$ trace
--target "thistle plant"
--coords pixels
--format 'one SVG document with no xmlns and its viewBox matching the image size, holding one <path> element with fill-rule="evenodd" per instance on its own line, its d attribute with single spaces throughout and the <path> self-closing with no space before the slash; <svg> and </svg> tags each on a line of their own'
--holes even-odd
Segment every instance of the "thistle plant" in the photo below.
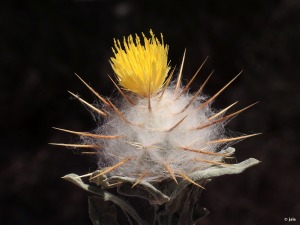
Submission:
<svg viewBox="0 0 300 225">
<path fill-rule="evenodd" d="M 171 69 L 168 59 L 168 45 L 164 44 L 162 34 L 159 40 L 150 29 L 150 37 L 136 35 L 125 38 L 121 41 L 114 40 L 113 55 L 109 61 L 115 74 L 115 79 L 109 77 L 120 94 L 117 100 L 103 97 L 81 78 L 77 75 L 82 82 L 97 98 L 97 102 L 91 104 L 72 92 L 69 93 L 90 109 L 99 119 L 99 125 L 91 132 L 84 132 L 55 128 L 62 131 L 80 136 L 80 142 L 75 144 L 57 143 L 51 144 L 80 149 L 81 154 L 91 154 L 98 158 L 98 170 L 81 176 L 74 174 L 67 175 L 63 177 L 97 196 L 89 199 L 89 208 L 90 216 L 94 224 L 150 224 L 157 225 L 196 224 L 198 220 L 209 212 L 200 206 L 199 197 L 205 185 L 211 178 L 227 174 L 236 174 L 251 166 L 258 164 L 258 160 L 252 158 L 236 164 L 229 164 L 227 159 L 233 155 L 235 150 L 230 146 L 237 141 L 257 135 L 253 134 L 232 137 L 228 137 L 224 125 L 232 118 L 254 105 L 255 103 L 229 114 L 225 113 L 238 102 L 236 102 L 221 110 L 214 110 L 211 106 L 214 100 L 237 78 L 239 74 L 211 97 L 203 94 L 203 90 L 213 72 L 208 77 L 195 93 L 189 93 L 189 87 L 205 63 L 206 59 L 185 87 L 182 83 L 182 74 L 185 57 L 185 52 L 177 77 L 173 76 L 176 68 Z M 147 204 L 152 207 L 152 211 L 144 212 L 140 209 Z M 122 210 L 127 217 L 118 215 L 116 206 Z"/>
</svg>

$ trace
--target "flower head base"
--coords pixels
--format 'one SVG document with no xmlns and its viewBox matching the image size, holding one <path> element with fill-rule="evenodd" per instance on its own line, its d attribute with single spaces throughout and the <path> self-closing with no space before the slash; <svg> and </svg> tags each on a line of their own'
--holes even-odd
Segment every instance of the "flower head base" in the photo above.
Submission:
<svg viewBox="0 0 300 225">
<path fill-rule="evenodd" d="M 168 46 L 164 44 L 162 34 L 161 37 L 161 42 L 155 37 L 154 33 L 150 29 L 151 38 L 148 39 L 143 33 L 144 45 L 142 45 L 140 37 L 136 34 L 135 41 L 131 34 L 127 39 L 124 36 L 124 49 L 123 49 L 119 40 L 114 41 L 115 50 L 113 47 L 113 51 L 115 56 L 111 58 L 110 62 L 120 84 L 125 89 L 135 93 L 142 97 L 148 97 L 157 94 L 163 85 L 168 73 L 169 69 L 167 58 L 168 50 Z"/>
</svg>

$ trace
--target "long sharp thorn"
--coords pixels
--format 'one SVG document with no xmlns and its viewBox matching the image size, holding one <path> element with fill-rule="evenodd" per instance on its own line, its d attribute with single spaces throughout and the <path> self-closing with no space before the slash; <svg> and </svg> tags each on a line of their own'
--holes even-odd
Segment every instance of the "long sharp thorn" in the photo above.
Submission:
<svg viewBox="0 0 300 225">
<path fill-rule="evenodd" d="M 223 109 L 209 118 L 207 119 L 210 120 L 211 120 L 217 117 L 225 112 L 233 106 L 239 102 L 237 101 L 227 107 Z"/>
<path fill-rule="evenodd" d="M 219 162 L 207 160 L 203 160 L 201 159 L 195 158 L 196 161 L 208 163 L 218 165 L 223 165 L 227 166 L 232 165 L 230 164 Z"/>
<path fill-rule="evenodd" d="M 80 154 L 82 154 L 85 155 L 83 154 L 88 155 L 97 155 L 100 153 L 96 152 L 80 152 Z"/>
<path fill-rule="evenodd" d="M 176 99 L 177 99 L 183 94 L 184 94 L 191 84 L 196 77 L 197 76 L 204 65 L 208 58 L 208 56 L 207 56 L 201 65 L 191 79 L 188 83 L 184 88 Z"/>
<path fill-rule="evenodd" d="M 257 134 L 245 135 L 237 137 L 229 138 L 220 139 L 207 142 L 206 144 L 211 144 L 220 143 L 224 143 L 237 140 L 243 139 L 259 135 L 262 133 L 255 133 Z"/>
<path fill-rule="evenodd" d="M 78 100 L 86 105 L 90 108 L 95 111 L 99 114 L 103 116 L 107 116 L 108 115 L 99 109 L 95 107 L 78 96 L 69 91 L 68 91 L 71 95 L 78 99 Z"/>
<path fill-rule="evenodd" d="M 211 152 L 205 151 L 201 149 L 195 149 L 183 146 L 180 146 L 178 147 L 184 150 L 193 152 L 197 153 L 210 155 L 223 156 L 227 156 L 227 154 L 218 153 L 214 152 Z"/>
<path fill-rule="evenodd" d="M 182 178 L 195 185 L 205 190 L 205 188 L 194 181 L 185 174 L 181 172 L 177 172 Z"/>
<path fill-rule="evenodd" d="M 178 183 L 174 174 L 174 172 L 169 163 L 165 162 L 164 164 L 166 168 L 170 174 L 172 178 L 176 183 L 177 185 Z"/>
<path fill-rule="evenodd" d="M 150 75 L 149 80 L 148 95 L 147 97 L 148 101 L 148 109 L 150 113 L 152 111 L 151 106 L 151 77 Z"/>
<path fill-rule="evenodd" d="M 140 177 L 138 179 L 132 186 L 131 188 L 133 188 L 140 183 L 143 179 L 143 178 L 149 173 L 145 172 L 143 173 L 142 173 Z"/>
<path fill-rule="evenodd" d="M 212 71 L 209 75 L 205 81 L 201 86 L 197 92 L 195 93 L 193 97 L 185 107 L 178 113 L 177 114 L 183 113 L 193 102 L 203 89 L 208 81 L 212 75 L 214 71 Z"/>
<path fill-rule="evenodd" d="M 101 96 L 90 86 L 77 74 L 75 72 L 75 74 L 83 83 L 87 88 L 88 86 L 88 89 L 102 101 L 105 105 L 109 106 L 108 102 Z"/>
<path fill-rule="evenodd" d="M 73 144 L 59 143 L 48 143 L 51 145 L 62 146 L 66 147 L 79 148 L 101 148 L 101 146 L 95 145 L 78 144 Z"/>
<path fill-rule="evenodd" d="M 192 129 L 193 130 L 197 130 L 205 128 L 221 122 L 226 120 L 248 109 L 258 103 L 257 101 L 256 103 L 254 103 L 244 108 L 233 113 L 223 117 L 214 121 L 210 123 L 205 124 Z"/>
<path fill-rule="evenodd" d="M 86 136 L 95 138 L 99 138 L 100 140 L 100 138 L 111 139 L 120 138 L 124 136 L 119 136 L 109 135 L 111 136 L 105 135 L 99 135 L 91 133 L 84 132 L 80 132 L 64 129 L 53 127 L 54 129 L 69 133 L 76 134 L 82 136 Z"/>
<path fill-rule="evenodd" d="M 150 94 L 147 96 L 148 100 L 148 111 L 151 112 L 152 111 L 151 104 L 151 98 Z"/>
<path fill-rule="evenodd" d="M 118 163 L 111 167 L 110 167 L 107 169 L 98 174 L 93 177 L 90 178 L 90 180 L 94 179 L 95 178 L 103 175 L 111 171 L 116 169 L 117 168 L 121 166 L 130 160 L 131 160 L 131 158 L 127 158 L 122 161 Z"/>
<path fill-rule="evenodd" d="M 127 123 L 130 124 L 130 123 L 127 119 L 119 110 L 110 100 L 109 101 L 108 99 L 109 103 L 113 109 L 122 120 Z"/>
<path fill-rule="evenodd" d="M 225 116 L 222 118 L 221 119 L 225 118 L 226 119 L 227 119 L 241 113 L 242 112 L 257 104 L 258 103 L 260 102 L 256 102 L 248 106 L 243 108 L 243 109 L 237 111 L 229 115 Z M 236 102 L 234 103 L 226 108 L 225 110 L 224 108 L 225 111 L 232 106 L 238 102 Z M 208 119 L 211 120 L 214 116 L 215 118 L 215 115 L 212 117 Z"/>
<path fill-rule="evenodd" d="M 183 67 L 185 59 L 186 52 L 186 48 L 184 51 L 184 52 L 181 65 L 177 81 L 176 86 L 174 91 L 174 95 L 177 95 L 178 94 L 178 90 L 180 87 L 182 75 Z"/>
<path fill-rule="evenodd" d="M 236 76 L 228 83 L 220 90 L 213 96 L 197 108 L 196 110 L 199 110 L 203 108 L 209 104 L 211 102 L 219 95 L 233 82 L 243 71 L 242 71 Z"/>
<path fill-rule="evenodd" d="M 86 174 L 78 176 L 78 178 L 82 178 L 87 177 L 92 175 L 94 173 L 90 173 Z"/>
<path fill-rule="evenodd" d="M 171 80 L 174 73 L 176 67 L 174 67 L 165 83 L 162 90 L 161 94 L 159 98 L 159 100 L 161 100 L 164 94 L 164 93 L 168 86 Z"/>
<path fill-rule="evenodd" d="M 109 100 L 108 101 L 109 103 L 113 109 L 122 120 L 127 123 L 131 125 L 140 126 L 142 125 L 139 124 L 135 124 L 127 120 L 127 119 L 113 103 Z"/>
<path fill-rule="evenodd" d="M 170 132 L 180 125 L 186 118 L 188 115 L 185 116 L 180 120 L 172 127 L 167 130 L 164 131 L 169 132 Z"/>
<path fill-rule="evenodd" d="M 117 89 L 121 94 L 127 102 L 134 106 L 136 104 L 131 100 L 127 97 L 127 96 L 121 89 L 114 81 L 109 75 L 108 76 Z"/>
</svg>

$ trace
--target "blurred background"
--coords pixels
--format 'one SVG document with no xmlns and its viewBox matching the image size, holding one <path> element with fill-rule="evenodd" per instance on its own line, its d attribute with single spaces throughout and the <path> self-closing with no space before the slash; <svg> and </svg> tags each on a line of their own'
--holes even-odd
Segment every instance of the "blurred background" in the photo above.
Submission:
<svg viewBox="0 0 300 225">
<path fill-rule="evenodd" d="M 298 221 L 289 224 L 300 224 L 300 154 L 298 145 L 300 101 L 299 83 L 300 53 L 300 0 L 246 0 L 242 1 L 232 0 L 223 1 L 211 0 L 199 1 L 159 0 L 130 1 L 108 0 L 75 0 L 71 1 L 1 1 L 0 6 L 0 127 L 1 154 L 0 161 L 0 225 L 21 225 L 90 224 L 87 201 L 88 193 L 61 179 L 64 175 L 72 172 L 83 174 L 96 169 L 96 158 L 78 155 L 72 150 L 48 145 L 49 141 L 70 143 L 79 140 L 75 137 L 52 129 L 52 126 L 81 131 L 94 130 L 96 124 L 89 112 L 77 101 L 70 97 L 67 90 L 77 93 L 90 102 L 96 99 L 73 73 L 78 74 L 104 96 L 111 96 L 114 86 L 106 76 L 113 73 L 108 61 L 112 54 L 113 38 L 121 38 L 130 34 L 143 32 L 148 34 L 150 28 L 158 35 L 163 32 L 165 42 L 170 46 L 169 57 L 172 66 L 179 66 L 185 47 L 187 51 L 183 83 L 191 77 L 206 57 L 210 56 L 205 67 L 191 87 L 191 91 L 196 91 L 211 70 L 216 70 L 205 89 L 206 94 L 213 95 L 240 71 L 245 71 L 214 103 L 215 108 L 221 108 L 239 100 L 236 110 L 257 101 L 261 102 L 232 120 L 227 127 L 230 131 L 248 134 L 260 131 L 264 134 L 246 140 L 235 145 L 237 151 L 236 158 L 239 162 L 253 156 L 260 160 L 261 164 L 248 170 L 242 174 L 216 178 L 207 185 L 202 197 L 202 205 L 210 209 L 210 215 L 203 220 L 204 225 L 230 225 L 238 224 L 249 225 L 288 224 L 284 218 L 294 218 Z"/>
</svg>

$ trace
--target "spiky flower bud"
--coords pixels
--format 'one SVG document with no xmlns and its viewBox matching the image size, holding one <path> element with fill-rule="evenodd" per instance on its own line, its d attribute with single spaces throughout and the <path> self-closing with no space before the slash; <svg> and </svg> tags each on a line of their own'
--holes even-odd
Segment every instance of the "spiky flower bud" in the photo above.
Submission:
<svg viewBox="0 0 300 225">
<path fill-rule="evenodd" d="M 106 186 L 103 182 L 107 178 L 116 179 L 122 183 L 131 182 L 133 188 L 139 184 L 143 186 L 154 185 L 160 182 L 170 180 L 175 184 L 183 180 L 202 188 L 195 175 L 214 166 L 227 166 L 223 159 L 233 152 L 227 149 L 229 144 L 233 141 L 240 140 L 257 134 L 234 137 L 227 137 L 224 128 L 226 121 L 250 107 L 252 105 L 225 116 L 226 111 L 236 103 L 229 106 L 222 110 L 216 111 L 211 108 L 211 104 L 218 95 L 235 80 L 237 76 L 210 98 L 203 94 L 203 89 L 211 74 L 193 95 L 187 91 L 190 85 L 202 67 L 204 62 L 189 83 L 183 87 L 181 83 L 182 71 L 185 55 L 184 55 L 177 79 L 172 81 L 173 70 L 169 73 L 170 67 L 168 61 L 168 46 L 164 44 L 163 37 L 159 41 L 150 29 L 151 38 L 147 38 L 143 33 L 143 43 L 137 34 L 134 39 L 131 35 L 123 40 L 123 47 L 119 40 L 115 40 L 113 50 L 114 56 L 109 60 L 116 75 L 117 84 L 112 80 L 122 97 L 113 101 L 102 97 L 95 90 L 82 80 L 85 85 L 99 98 L 100 104 L 94 106 L 76 95 L 70 93 L 96 113 L 104 118 L 102 125 L 96 128 L 93 133 L 82 132 L 60 129 L 60 130 L 80 135 L 83 142 L 76 144 L 58 144 L 66 146 L 93 149 L 92 153 L 97 155 L 99 162 L 99 172 L 92 175 L 91 180 L 95 181 L 98 177 L 97 185 Z M 164 198 L 163 202 L 170 201 Z"/>
</svg>

